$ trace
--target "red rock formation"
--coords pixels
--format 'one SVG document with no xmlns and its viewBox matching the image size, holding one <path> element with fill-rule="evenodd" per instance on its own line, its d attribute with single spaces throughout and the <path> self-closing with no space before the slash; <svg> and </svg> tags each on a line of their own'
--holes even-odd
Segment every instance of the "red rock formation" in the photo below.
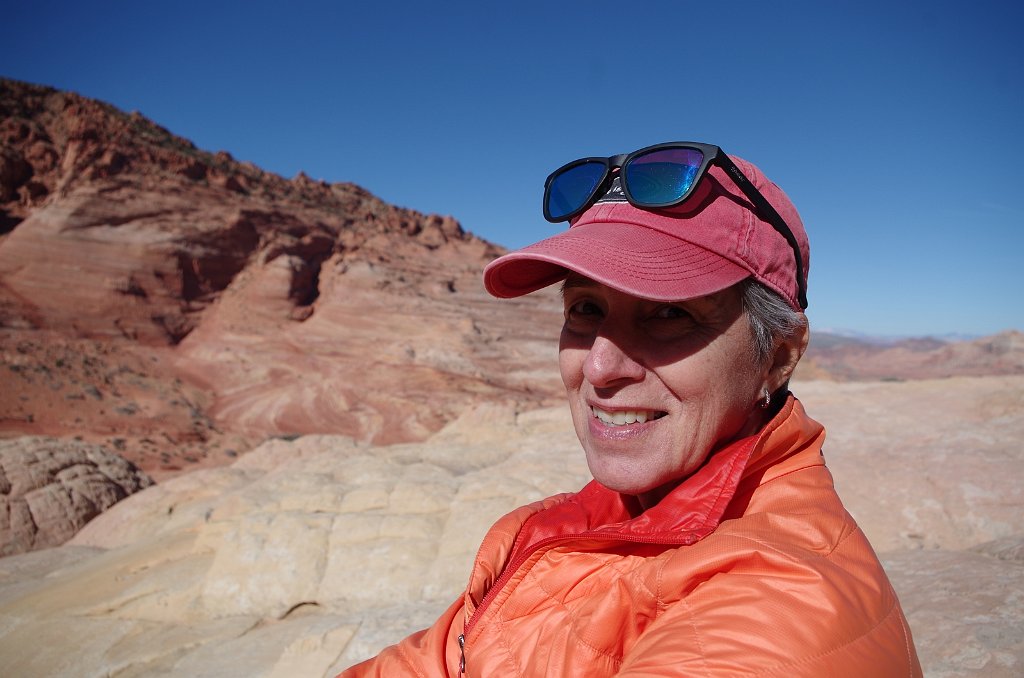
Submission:
<svg viewBox="0 0 1024 678">
<path fill-rule="evenodd" d="M 290 181 L 220 152 L 208 153 L 142 117 L 78 95 L 0 79 L 0 353 L 5 387 L 0 390 L 0 435 L 76 435 L 114 447 L 158 478 L 184 469 L 224 463 L 269 435 L 342 433 L 379 443 L 420 440 L 479 401 L 511 399 L 527 407 L 560 400 L 555 353 L 561 311 L 554 292 L 511 301 L 494 301 L 481 290 L 480 270 L 500 249 L 464 232 L 454 219 L 390 206 L 353 184 L 316 182 L 302 173 Z M 797 376 L 804 378 L 915 378 L 953 374 L 1019 373 L 1024 367 L 1019 333 L 978 348 L 944 345 L 881 348 L 864 344 L 828 344 L 817 337 Z"/>
<path fill-rule="evenodd" d="M 74 435 L 115 445 L 157 477 L 198 465 L 219 464 L 267 436 L 316 432 L 345 433 L 380 442 L 421 439 L 477 400 L 512 398 L 528 404 L 547 402 L 559 394 L 553 348 L 559 321 L 554 299 L 509 304 L 488 299 L 479 282 L 480 269 L 500 250 L 464 232 L 454 219 L 389 206 L 355 185 L 319 183 L 301 174 L 289 181 L 222 153 L 208 154 L 146 119 L 71 93 L 5 80 L 0 82 L 0 315 L 3 362 L 12 387 L 0 395 L 0 433 Z M 104 401 L 88 397 L 89 387 L 104 393 Z"/>
</svg>

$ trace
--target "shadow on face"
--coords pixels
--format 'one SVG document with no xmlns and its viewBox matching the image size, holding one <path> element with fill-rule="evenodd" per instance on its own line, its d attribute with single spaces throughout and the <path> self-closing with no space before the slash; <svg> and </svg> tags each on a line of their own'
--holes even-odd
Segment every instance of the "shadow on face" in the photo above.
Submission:
<svg viewBox="0 0 1024 678">
<path fill-rule="evenodd" d="M 643 299 L 620 292 L 577 274 L 571 274 L 566 280 L 562 291 L 565 319 L 560 339 L 560 350 L 609 351 L 614 349 L 630 360 L 648 369 L 653 369 L 677 363 L 698 353 L 730 331 L 750 337 L 738 285 L 707 296 L 685 301 L 666 302 Z M 745 341 L 736 346 L 752 359 L 754 354 Z"/>
</svg>

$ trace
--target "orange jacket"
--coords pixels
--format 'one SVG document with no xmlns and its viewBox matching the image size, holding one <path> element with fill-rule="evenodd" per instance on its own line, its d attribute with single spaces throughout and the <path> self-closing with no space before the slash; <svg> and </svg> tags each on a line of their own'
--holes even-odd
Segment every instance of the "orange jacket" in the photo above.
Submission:
<svg viewBox="0 0 1024 678">
<path fill-rule="evenodd" d="M 921 676 L 921 670 L 906 621 L 890 584 L 866 538 L 842 506 L 820 452 L 825 432 L 791 396 L 780 412 L 758 435 L 737 442 L 718 452 L 658 504 L 635 518 L 629 515 L 626 499 L 593 481 L 577 494 L 560 495 L 515 510 L 498 521 L 483 540 L 464 596 L 444 613 L 437 623 L 341 674 L 346 678 L 369 676 L 458 676 L 463 656 L 459 643 L 464 637 L 464 673 L 472 677 L 722 676 L 731 675 L 833 677 Z"/>
</svg>

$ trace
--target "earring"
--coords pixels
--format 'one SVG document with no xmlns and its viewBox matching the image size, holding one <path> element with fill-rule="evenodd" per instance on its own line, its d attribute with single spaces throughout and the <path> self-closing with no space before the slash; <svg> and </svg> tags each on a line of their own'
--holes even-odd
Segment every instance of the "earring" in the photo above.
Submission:
<svg viewBox="0 0 1024 678">
<path fill-rule="evenodd" d="M 766 387 L 764 390 L 764 395 L 763 399 L 760 403 L 761 409 L 768 409 L 770 405 L 771 401 L 771 394 Z"/>
</svg>

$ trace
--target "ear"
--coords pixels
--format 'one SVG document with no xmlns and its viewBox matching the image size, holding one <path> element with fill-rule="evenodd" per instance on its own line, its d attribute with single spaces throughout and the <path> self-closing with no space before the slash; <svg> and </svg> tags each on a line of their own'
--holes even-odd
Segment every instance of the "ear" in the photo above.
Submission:
<svg viewBox="0 0 1024 678">
<path fill-rule="evenodd" d="M 804 316 L 804 321 L 800 327 L 789 336 L 783 339 L 776 348 L 767 376 L 767 387 L 770 393 L 774 393 L 788 382 L 808 345 L 809 339 L 809 327 Z"/>
</svg>

